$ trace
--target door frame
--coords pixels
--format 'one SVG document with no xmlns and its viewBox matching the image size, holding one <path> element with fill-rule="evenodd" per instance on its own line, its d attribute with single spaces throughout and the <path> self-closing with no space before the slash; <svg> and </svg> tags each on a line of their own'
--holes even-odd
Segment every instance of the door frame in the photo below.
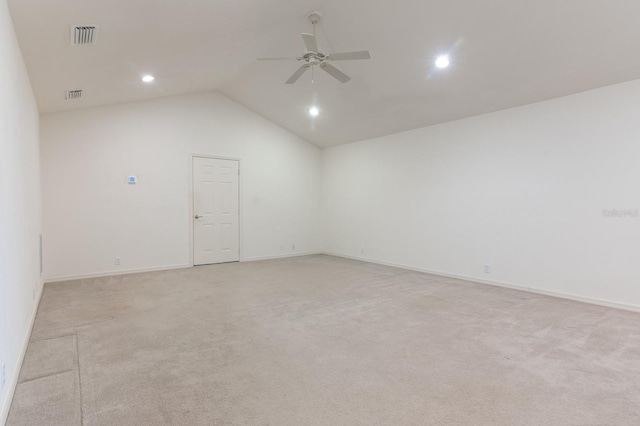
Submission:
<svg viewBox="0 0 640 426">
<path fill-rule="evenodd" d="M 189 265 L 194 268 L 194 226 L 193 219 L 195 214 L 193 209 L 194 193 L 193 168 L 193 159 L 197 157 L 213 159 L 228 160 L 238 161 L 238 168 L 239 172 L 238 183 L 238 214 L 239 214 L 238 229 L 239 262 L 243 262 L 243 246 L 242 242 L 243 230 L 243 219 L 244 215 L 242 214 L 243 206 L 242 198 L 243 188 L 242 158 L 238 157 L 233 157 L 210 154 L 203 154 L 191 153 L 188 155 L 189 185 L 188 197 L 189 225 Z"/>
</svg>

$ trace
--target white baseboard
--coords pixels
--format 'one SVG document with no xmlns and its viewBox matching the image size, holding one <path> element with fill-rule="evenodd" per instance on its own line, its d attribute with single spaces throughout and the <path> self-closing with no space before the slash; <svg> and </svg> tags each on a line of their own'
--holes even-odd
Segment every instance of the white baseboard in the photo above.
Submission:
<svg viewBox="0 0 640 426">
<path fill-rule="evenodd" d="M 123 275 L 147 272 L 153 272 L 167 270 L 179 269 L 193 267 L 189 264 L 179 264 L 175 265 L 171 265 L 158 267 L 125 269 L 121 269 L 90 274 L 62 276 L 45 278 L 45 283 L 49 283 L 82 279 L 106 277 L 109 276 Z"/>
<path fill-rule="evenodd" d="M 83 274 L 63 276 L 45 278 L 44 283 L 50 283 L 77 280 L 81 279 L 98 278 L 111 276 L 150 272 L 187 268 L 194 267 L 190 264 L 177 264 L 175 265 L 171 265 L 158 267 L 144 268 L 121 269 L 89 274 Z M 265 260 L 292 257 L 304 256 L 323 253 L 316 251 L 314 252 L 289 253 L 280 255 L 249 257 L 245 257 L 239 260 L 242 262 Z"/>
<path fill-rule="evenodd" d="M 34 306 L 26 336 L 24 338 L 20 354 L 18 357 L 12 378 L 7 389 L 7 396 L 0 410 L 0 425 L 5 425 L 7 420 L 14 394 L 17 386 L 21 368 L 24 360 L 29 342 L 42 295 L 43 291 L 43 286 L 40 284 L 36 302 Z"/>
<path fill-rule="evenodd" d="M 473 277 L 422 268 L 406 265 L 381 261 L 363 257 L 347 255 L 335 252 L 325 251 L 323 254 L 349 259 L 399 268 L 436 275 L 444 277 L 458 279 L 478 283 L 533 293 L 548 296 L 576 301 L 595 305 L 625 310 L 636 312 L 640 312 L 640 306 L 631 304 L 627 304 L 598 298 L 585 297 L 573 294 L 554 291 L 491 280 L 481 279 Z"/>
<path fill-rule="evenodd" d="M 286 254 L 266 256 L 248 257 L 244 257 L 239 261 L 244 262 L 258 261 L 265 260 L 278 259 L 296 257 L 312 255 L 323 254 L 325 253 L 318 251 L 314 251 L 312 252 L 286 253 Z"/>
<path fill-rule="evenodd" d="M 410 270 L 432 274 L 440 276 L 468 281 L 549 296 L 602 306 L 631 311 L 640 312 L 640 306 L 603 299 L 586 297 L 579 295 L 525 286 L 493 280 L 489 280 L 468 276 L 412 266 L 403 264 L 381 261 L 365 257 L 355 256 L 329 251 L 309 251 L 311 252 L 288 253 L 277 255 L 248 257 L 244 257 L 239 261 L 246 262 L 287 258 L 320 254 L 324 254 L 339 257 Z M 188 268 L 193 266 L 189 264 L 179 264 L 160 267 L 107 271 L 99 273 L 82 275 L 74 275 L 58 277 L 46 278 L 45 283 L 91 278 L 167 270 Z"/>
<path fill-rule="evenodd" d="M 149 272 L 188 268 L 193 267 L 191 264 L 177 264 L 175 265 L 171 265 L 158 267 L 144 268 L 121 269 L 89 274 L 83 274 L 63 276 L 45 278 L 44 282 L 49 283 L 94 278 L 131 274 Z M 264 260 L 311 255 L 316 254 L 322 254 L 318 251 L 310 252 L 290 253 L 279 255 L 252 257 L 246 257 L 239 260 L 242 262 Z"/>
</svg>

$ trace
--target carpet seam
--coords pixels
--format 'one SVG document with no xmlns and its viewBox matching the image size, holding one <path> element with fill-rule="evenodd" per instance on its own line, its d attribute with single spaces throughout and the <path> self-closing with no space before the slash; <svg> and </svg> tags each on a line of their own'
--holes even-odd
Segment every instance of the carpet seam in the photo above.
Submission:
<svg viewBox="0 0 640 426">
<path fill-rule="evenodd" d="M 29 383 L 34 381 L 62 374 L 74 371 L 73 369 L 68 369 L 70 370 L 66 370 L 48 374 L 36 377 L 22 381 L 18 382 L 18 385 Z"/>
<path fill-rule="evenodd" d="M 76 354 L 77 376 L 78 380 L 79 396 L 80 418 L 80 425 L 83 426 L 84 424 L 83 396 L 82 387 L 81 375 L 80 364 L 79 341 L 79 336 L 77 332 L 75 334 Z"/>
<path fill-rule="evenodd" d="M 39 342 L 53 340 L 68 337 L 73 337 L 77 335 L 74 333 L 70 334 L 69 334 L 57 336 L 47 338 L 32 340 L 31 339 L 29 343 L 34 343 Z"/>
</svg>

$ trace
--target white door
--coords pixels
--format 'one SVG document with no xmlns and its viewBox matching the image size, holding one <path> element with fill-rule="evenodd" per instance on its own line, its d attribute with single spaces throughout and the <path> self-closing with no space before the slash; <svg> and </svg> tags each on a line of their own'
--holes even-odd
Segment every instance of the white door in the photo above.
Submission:
<svg viewBox="0 0 640 426">
<path fill-rule="evenodd" d="M 199 157 L 193 157 L 193 207 L 194 219 L 193 233 L 194 255 L 194 265 L 198 265 L 239 261 L 239 190 L 238 186 L 239 168 L 239 161 Z"/>
</svg>

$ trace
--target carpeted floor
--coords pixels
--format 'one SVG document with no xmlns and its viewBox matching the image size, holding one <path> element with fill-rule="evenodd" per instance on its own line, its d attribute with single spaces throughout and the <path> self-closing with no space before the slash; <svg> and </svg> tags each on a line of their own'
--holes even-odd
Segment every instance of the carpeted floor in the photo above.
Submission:
<svg viewBox="0 0 640 426">
<path fill-rule="evenodd" d="M 46 285 L 8 420 L 8 425 L 553 425 L 640 425 L 640 315 L 623 311 L 328 256 L 319 255 L 279 260 L 206 266 L 187 269 L 65 282 Z"/>
</svg>

